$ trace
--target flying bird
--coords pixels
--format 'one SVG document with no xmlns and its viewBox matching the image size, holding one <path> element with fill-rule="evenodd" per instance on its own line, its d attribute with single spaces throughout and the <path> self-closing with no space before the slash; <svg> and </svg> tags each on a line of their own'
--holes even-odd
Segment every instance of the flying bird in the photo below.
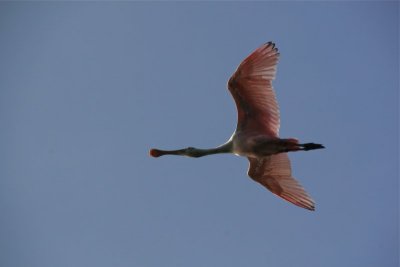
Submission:
<svg viewBox="0 0 400 267">
<path fill-rule="evenodd" d="M 325 148 L 322 144 L 310 143 L 300 143 L 296 138 L 279 138 L 280 117 L 278 105 L 272 83 L 275 78 L 279 53 L 273 42 L 268 42 L 258 48 L 243 60 L 229 80 L 227 86 L 234 99 L 237 109 L 237 128 L 227 142 L 215 148 L 201 149 L 192 147 L 176 150 L 169 150 L 151 149 L 149 153 L 154 157 L 165 155 L 176 155 L 192 157 L 200 157 L 212 154 L 225 153 L 230 153 L 248 158 L 249 162 L 248 176 L 265 187 L 278 196 L 300 207 L 310 210 L 315 210 L 315 203 L 300 184 L 292 176 L 290 163 L 287 152 L 300 151 L 306 151 Z"/>
</svg>

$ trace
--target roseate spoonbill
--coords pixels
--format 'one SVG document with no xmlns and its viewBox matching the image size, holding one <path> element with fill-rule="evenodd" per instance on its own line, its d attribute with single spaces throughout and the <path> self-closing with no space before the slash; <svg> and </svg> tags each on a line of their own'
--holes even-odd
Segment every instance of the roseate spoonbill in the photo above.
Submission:
<svg viewBox="0 0 400 267">
<path fill-rule="evenodd" d="M 315 210 L 314 202 L 301 185 L 292 177 L 290 163 L 287 152 L 298 151 L 305 151 L 324 148 L 322 144 L 310 143 L 300 143 L 296 138 L 289 138 L 283 139 L 279 138 L 280 119 L 278 106 L 273 88 L 272 81 L 275 77 L 279 53 L 274 43 L 268 42 L 257 49 L 242 62 L 229 80 L 227 84 L 236 104 L 238 117 L 236 130 L 228 141 L 222 145 L 215 148 L 205 149 L 200 149 L 192 147 L 176 150 L 167 150 L 151 149 L 149 153 L 154 157 L 165 155 L 181 155 L 195 158 L 218 153 L 231 153 L 249 158 L 248 176 L 255 180 L 280 197 L 298 206 L 310 210 Z"/>
</svg>

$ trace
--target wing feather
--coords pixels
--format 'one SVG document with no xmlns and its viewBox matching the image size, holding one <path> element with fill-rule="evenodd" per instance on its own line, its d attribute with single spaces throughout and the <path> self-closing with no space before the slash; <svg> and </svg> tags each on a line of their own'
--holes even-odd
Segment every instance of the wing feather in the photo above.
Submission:
<svg viewBox="0 0 400 267">
<path fill-rule="evenodd" d="M 276 67 L 279 55 L 278 51 L 274 43 L 270 42 L 261 46 L 248 56 L 239 66 L 228 82 L 228 87 L 235 101 L 238 113 L 238 118 L 237 131 L 247 131 L 258 132 L 269 135 L 272 137 L 278 137 L 280 124 L 279 109 L 274 91 L 272 85 L 272 80 L 275 79 L 276 71 Z"/>
<path fill-rule="evenodd" d="M 271 191 L 271 192 L 288 201 L 300 207 L 311 210 L 315 210 L 315 205 L 313 200 L 306 192 L 299 182 L 292 177 L 290 163 L 287 153 L 280 153 L 267 157 L 258 159 L 256 158 L 249 158 L 250 164 L 248 174 L 252 179 L 261 184 Z"/>
</svg>

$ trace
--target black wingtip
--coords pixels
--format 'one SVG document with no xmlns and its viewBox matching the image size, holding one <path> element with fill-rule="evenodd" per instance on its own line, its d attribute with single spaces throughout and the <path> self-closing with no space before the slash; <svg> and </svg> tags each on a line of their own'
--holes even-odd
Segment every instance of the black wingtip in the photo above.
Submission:
<svg viewBox="0 0 400 267">
<path fill-rule="evenodd" d="M 268 47 L 272 46 L 273 49 L 275 47 L 275 43 L 271 41 L 270 41 L 266 43 L 265 42 L 266 47 Z"/>
</svg>

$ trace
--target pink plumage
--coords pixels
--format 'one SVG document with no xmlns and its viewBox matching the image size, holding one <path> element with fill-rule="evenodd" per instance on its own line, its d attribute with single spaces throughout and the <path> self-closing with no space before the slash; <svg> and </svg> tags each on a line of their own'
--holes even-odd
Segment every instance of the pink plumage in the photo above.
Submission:
<svg viewBox="0 0 400 267">
<path fill-rule="evenodd" d="M 212 154 L 223 153 L 231 153 L 241 156 L 247 157 L 250 163 L 248 173 L 250 177 L 278 196 L 298 206 L 310 210 L 315 210 L 314 202 L 301 185 L 293 178 L 289 159 L 287 153 L 301 150 L 305 151 L 324 148 L 322 145 L 313 143 L 300 144 L 298 140 L 294 138 L 280 139 L 279 134 L 280 120 L 279 109 L 272 83 L 275 77 L 279 54 L 274 43 L 270 42 L 260 47 L 243 60 L 228 82 L 228 88 L 232 95 L 236 104 L 238 117 L 236 130 L 228 141 L 219 147 L 207 149 L 200 149 L 191 147 L 175 150 L 164 150 L 154 149 L 150 150 L 150 155 L 154 157 L 165 155 L 179 155 L 191 157 L 200 157 Z"/>
</svg>

